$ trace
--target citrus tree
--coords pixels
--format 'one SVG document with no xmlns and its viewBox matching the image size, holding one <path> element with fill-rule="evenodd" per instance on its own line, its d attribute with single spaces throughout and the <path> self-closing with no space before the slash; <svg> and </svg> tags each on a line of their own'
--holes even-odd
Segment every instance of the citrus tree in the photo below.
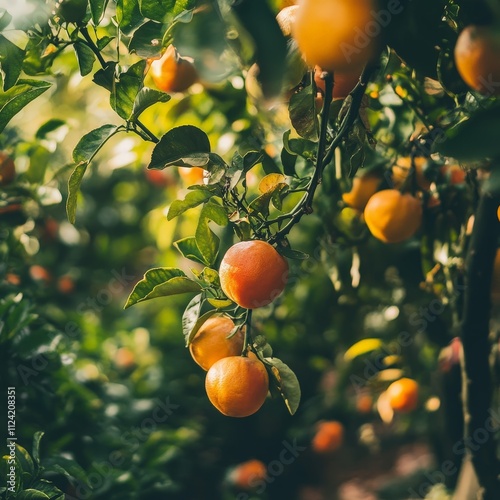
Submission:
<svg viewBox="0 0 500 500">
<path fill-rule="evenodd" d="M 500 183 L 496 162 L 500 154 L 496 132 L 500 119 L 500 10 L 497 2 L 473 0 L 305 0 L 298 5 L 260 0 L 178 1 L 116 0 L 32 0 L 19 9 L 7 6 L 0 11 L 0 64 L 2 80 L 0 99 L 0 164 L 3 285 L 1 342 L 9 375 L 26 381 L 43 371 L 49 386 L 71 378 L 76 384 L 62 385 L 75 408 L 87 395 L 75 395 L 79 374 L 66 368 L 72 345 L 97 357 L 98 345 L 85 344 L 86 328 L 78 325 L 85 307 L 68 323 L 65 308 L 51 309 L 75 290 L 75 276 L 61 272 L 54 297 L 45 289 L 30 291 L 19 270 L 28 264 L 30 280 L 44 286 L 54 279 L 33 257 L 53 247 L 56 232 L 68 247 L 95 239 L 102 250 L 95 268 L 103 271 L 129 262 L 130 252 L 113 243 L 128 234 L 126 247 L 138 253 L 141 245 L 132 229 L 141 220 L 137 213 L 166 203 L 154 186 L 168 189 L 168 205 L 155 213 L 159 245 L 179 253 L 162 266 L 153 265 L 138 277 L 123 272 L 114 278 L 128 296 L 123 305 L 137 311 L 126 327 L 142 328 L 150 299 L 169 305 L 179 313 L 167 321 L 181 331 L 192 358 L 204 370 L 207 399 L 226 417 L 246 417 L 265 410 L 268 393 L 282 399 L 289 414 L 301 417 L 301 350 L 312 358 L 328 346 L 343 353 L 334 366 L 339 375 L 334 404 L 314 402 L 314 389 L 304 387 L 313 413 L 304 412 L 308 427 L 315 423 L 312 447 L 319 454 L 341 448 L 348 418 L 337 411 L 341 401 L 353 401 L 358 414 L 376 413 L 386 425 L 420 411 L 438 411 L 429 370 L 438 372 L 443 391 L 439 399 L 449 442 L 439 458 L 451 462 L 454 472 L 442 473 L 442 482 L 453 489 L 464 455 L 471 458 L 484 500 L 499 497 L 499 469 L 492 417 L 495 389 L 490 321 L 500 288 L 498 246 Z M 18 498 L 62 498 L 63 494 L 79 496 L 92 484 L 77 462 L 60 456 L 40 461 L 41 432 L 33 427 L 34 443 L 31 455 L 22 447 L 2 464 L 24 472 L 2 491 Z M 124 176 L 111 199 L 105 184 L 93 181 L 92 166 L 112 161 L 107 151 L 129 138 L 136 163 L 147 162 L 147 173 L 139 179 Z M 78 86 L 93 90 L 98 111 L 84 133 L 60 112 Z M 291 327 L 312 337 L 311 327 L 331 328 L 334 334 L 303 345 L 295 334 L 285 343 L 278 333 Z M 124 380 L 137 363 L 133 350 L 122 347 L 115 352 Z M 101 287 L 91 308 L 101 314 L 103 331 L 107 316 L 131 313 L 102 312 L 107 301 Z M 57 366 L 37 368 L 32 360 L 46 349 L 54 354 Z M 265 484 L 260 463 L 247 463 L 255 484 Z M 46 478 L 65 474 L 70 486 L 63 492 Z M 119 496 L 120 465 L 112 464 L 111 483 Z M 71 159 L 63 153 L 69 126 L 74 130 Z M 31 132 L 30 119 L 38 113 L 51 115 Z M 287 364 L 273 354 L 274 339 L 291 362 Z M 109 207 L 94 222 L 95 199 Z M 64 197 L 67 221 L 58 222 L 57 210 Z M 128 200 L 127 211 L 112 208 L 120 200 Z M 53 261 L 67 258 L 68 250 L 59 249 Z M 25 400 L 32 396 L 33 386 L 25 382 Z M 185 189 L 170 189 L 177 178 Z M 77 231 L 80 218 L 89 229 Z M 247 479 L 232 482 L 247 489 Z"/>
</svg>

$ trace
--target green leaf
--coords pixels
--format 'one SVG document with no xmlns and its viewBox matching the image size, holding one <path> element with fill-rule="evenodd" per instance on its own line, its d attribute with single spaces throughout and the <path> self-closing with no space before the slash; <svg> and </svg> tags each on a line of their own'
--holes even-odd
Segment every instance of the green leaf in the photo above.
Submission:
<svg viewBox="0 0 500 500">
<path fill-rule="evenodd" d="M 318 141 L 319 124 L 315 104 L 315 98 L 313 85 L 309 85 L 291 96 L 289 108 L 290 118 L 293 126 L 297 132 L 302 138 L 314 141 Z"/>
<path fill-rule="evenodd" d="M 113 91 L 113 87 L 115 80 L 115 71 L 117 63 L 113 61 L 111 61 L 106 64 L 106 67 L 96 71 L 93 77 L 93 82 L 111 92 Z"/>
<path fill-rule="evenodd" d="M 232 301 L 228 299 L 216 299 L 210 298 L 206 300 L 208 301 L 210 305 L 217 309 L 222 309 L 230 306 L 234 304 L 233 303 Z"/>
<path fill-rule="evenodd" d="M 47 459 L 43 461 L 43 466 L 45 470 L 56 472 L 63 475 L 71 480 L 76 480 L 80 483 L 88 487 L 91 486 L 84 470 L 75 460 L 66 458 L 61 456 L 55 456 Z"/>
<path fill-rule="evenodd" d="M 196 237 L 188 237 L 174 242 L 174 245 L 184 257 L 195 262 L 206 265 L 207 264 L 196 243 Z"/>
<path fill-rule="evenodd" d="M 50 500 L 50 497 L 48 495 L 41 491 L 33 489 L 29 488 L 31 489 L 26 489 L 18 493 L 16 497 L 19 500 Z"/>
<path fill-rule="evenodd" d="M 438 136 L 435 141 L 432 150 L 446 156 L 450 156 L 460 161 L 470 161 L 481 160 L 487 158 L 496 158 L 500 157 L 500 142 L 498 139 L 498 132 L 500 125 L 500 106 L 496 105 L 490 108 L 480 110 L 473 114 L 470 118 L 447 130 L 444 135 Z"/>
<path fill-rule="evenodd" d="M 34 460 L 38 467 L 40 464 L 40 442 L 45 432 L 41 431 L 36 431 L 33 437 L 33 442 L 32 455 Z"/>
<path fill-rule="evenodd" d="M 38 80 L 19 80 L 17 84 L 5 92 L 0 92 L 0 132 L 2 132 L 10 120 L 29 103 L 50 88 L 51 83 Z"/>
<path fill-rule="evenodd" d="M 0 35 L 0 73 L 3 78 L 3 90 L 5 91 L 11 88 L 15 85 L 19 78 L 22 68 L 25 51 L 20 48 L 2 35 Z"/>
<path fill-rule="evenodd" d="M 203 297 L 201 293 L 192 299 L 187 306 L 183 314 L 182 319 L 182 327 L 183 333 L 187 347 L 189 344 L 191 331 L 192 331 L 195 325 L 198 320 L 203 302 Z"/>
<path fill-rule="evenodd" d="M 175 200 L 171 205 L 168 212 L 167 220 L 172 220 L 186 211 L 199 205 L 205 202 L 213 196 L 213 193 L 207 190 L 198 189 L 189 192 L 183 200 Z"/>
<path fill-rule="evenodd" d="M 196 127 L 189 125 L 184 125 L 172 129 L 163 136 L 153 150 L 150 164 L 147 167 L 151 169 L 162 169 L 168 166 L 174 165 L 179 166 L 204 166 L 208 161 L 210 150 L 210 145 L 208 137 L 205 132 Z"/>
<path fill-rule="evenodd" d="M 137 303 L 155 298 L 200 291 L 201 287 L 198 283 L 188 278 L 183 271 L 173 268 L 153 268 L 146 272 L 143 279 L 136 284 L 125 305 L 125 309 Z"/>
<path fill-rule="evenodd" d="M 278 389 L 291 415 L 295 414 L 300 402 L 301 394 L 300 386 L 297 378 L 295 374 L 287 365 L 277 358 L 267 357 L 262 360 L 271 367 L 271 372 Z"/>
<path fill-rule="evenodd" d="M 126 36 L 130 36 L 133 32 L 145 22 L 145 20 L 140 11 L 138 0 L 117 0 L 116 11 L 116 18 L 119 24 L 120 29 Z"/>
<path fill-rule="evenodd" d="M 110 98 L 111 107 L 115 110 L 120 117 L 126 120 L 130 120 L 133 116 L 136 99 L 144 84 L 144 75 L 146 64 L 146 60 L 141 60 L 128 68 L 128 70 L 120 75 L 119 79 L 112 90 Z"/>
<path fill-rule="evenodd" d="M 221 206 L 210 202 L 205 204 L 201 213 L 195 235 L 197 247 L 204 259 L 205 264 L 210 266 L 214 263 L 218 253 L 220 241 L 217 235 L 209 228 L 209 221 L 213 221 L 220 226 L 225 226 L 228 222 L 228 218 L 224 208 Z"/>
<path fill-rule="evenodd" d="M 4 30 L 10 23 L 12 21 L 12 17 L 5 9 L 1 8 L 0 9 L 0 31 Z"/>
<path fill-rule="evenodd" d="M 96 44 L 99 50 L 101 51 L 116 37 L 110 36 L 105 36 L 96 40 Z"/>
<path fill-rule="evenodd" d="M 65 498 L 64 493 L 52 483 L 48 481 L 43 479 L 39 479 L 32 484 L 33 489 L 35 489 L 44 493 L 49 496 L 50 500 L 64 500 Z"/>
<path fill-rule="evenodd" d="M 37 131 L 35 135 L 36 139 L 45 139 L 52 132 L 53 132 L 59 128 L 66 125 L 66 121 L 59 119 L 50 119 L 42 125 L 40 127 Z"/>
<path fill-rule="evenodd" d="M 286 131 L 283 136 L 284 146 L 288 153 L 295 155 L 301 156 L 307 160 L 314 161 L 317 149 L 317 144 L 309 140 L 301 138 L 298 139 L 290 138 L 291 131 Z"/>
<path fill-rule="evenodd" d="M 285 148 L 283 148 L 280 157 L 285 175 L 294 177 L 296 176 L 295 165 L 297 161 L 297 155 L 291 153 Z"/>
<path fill-rule="evenodd" d="M 132 114 L 130 118 L 133 121 L 137 119 L 146 109 L 155 104 L 168 102 L 171 98 L 169 94 L 156 90 L 145 87 L 139 91 L 136 97 L 133 105 Z"/>
<path fill-rule="evenodd" d="M 213 309 L 206 312 L 202 315 L 198 317 L 197 321 L 194 324 L 189 332 L 185 336 L 186 346 L 189 346 L 195 336 L 204 323 L 211 317 L 217 314 L 217 310 Z"/>
<path fill-rule="evenodd" d="M 89 0 L 91 13 L 93 22 L 96 27 L 102 19 L 107 6 L 109 0 Z"/>
<path fill-rule="evenodd" d="M 96 154 L 113 135 L 118 132 L 118 126 L 107 124 L 95 129 L 88 133 L 81 138 L 73 151 L 73 159 L 75 163 L 85 162 L 90 163 Z"/>
<path fill-rule="evenodd" d="M 280 254 L 288 258 L 296 260 L 306 260 L 310 257 L 309 256 L 308 254 L 297 250 L 294 250 L 288 246 L 282 246 L 278 249 Z"/>
<path fill-rule="evenodd" d="M 135 31 L 131 39 L 128 47 L 130 52 L 134 53 L 143 58 L 153 58 L 160 55 L 163 47 L 162 45 L 162 41 L 165 31 L 165 24 L 153 21 L 148 21 Z"/>
<path fill-rule="evenodd" d="M 74 224 L 76 220 L 77 198 L 81 183 L 84 175 L 88 166 L 88 162 L 80 162 L 76 167 L 72 173 L 68 181 L 68 196 L 66 206 L 66 211 L 69 222 Z"/>
<path fill-rule="evenodd" d="M 347 361 L 351 361 L 357 357 L 367 353 L 371 352 L 380 348 L 383 344 L 382 340 L 377 338 L 367 338 L 361 340 L 357 342 L 348 349 L 344 354 L 344 359 Z"/>
<path fill-rule="evenodd" d="M 74 46 L 79 65 L 80 71 L 81 76 L 86 76 L 92 72 L 93 66 L 95 60 L 95 56 L 92 50 L 86 44 L 82 42 L 83 43 L 75 43 Z"/>
<path fill-rule="evenodd" d="M 18 461 L 23 472 L 26 472 L 32 476 L 34 471 L 34 466 L 33 461 L 30 455 L 26 449 L 16 443 L 16 457 Z"/>
</svg>

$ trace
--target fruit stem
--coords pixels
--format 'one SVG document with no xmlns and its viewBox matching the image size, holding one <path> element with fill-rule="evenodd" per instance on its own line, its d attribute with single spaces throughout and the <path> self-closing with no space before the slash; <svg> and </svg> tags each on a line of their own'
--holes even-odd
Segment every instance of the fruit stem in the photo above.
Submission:
<svg viewBox="0 0 500 500">
<path fill-rule="evenodd" d="M 479 201 L 467 257 L 465 289 L 461 330 L 461 336 L 463 348 L 462 371 L 462 383 L 465 427 L 464 432 L 464 442 L 472 460 L 480 484 L 483 489 L 483 499 L 498 498 L 500 465 L 496 455 L 496 441 L 492 432 L 486 441 L 479 441 L 475 437 L 484 434 L 484 428 L 488 429 L 491 420 L 492 392 L 492 378 L 489 360 L 491 349 L 489 337 L 490 327 L 492 271 L 497 249 L 497 242 L 500 235 L 500 227 L 496 212 L 500 202 L 500 188 L 494 186 L 494 178 L 500 176 L 500 172 L 493 168 L 488 186 L 484 186 Z M 500 179 L 495 179 L 498 187 Z"/>
<path fill-rule="evenodd" d="M 245 327 L 244 342 L 242 352 L 242 354 L 246 356 L 247 354 L 248 347 L 251 341 L 251 337 L 252 317 L 252 309 L 248 309 L 250 310 L 247 310 L 247 316 L 245 322 Z"/>
</svg>

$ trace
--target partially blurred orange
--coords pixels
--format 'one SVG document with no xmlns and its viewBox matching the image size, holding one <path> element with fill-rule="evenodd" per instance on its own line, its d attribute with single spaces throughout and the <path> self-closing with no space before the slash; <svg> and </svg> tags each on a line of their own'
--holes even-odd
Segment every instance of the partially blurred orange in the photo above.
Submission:
<svg viewBox="0 0 500 500">
<path fill-rule="evenodd" d="M 325 421 L 317 424 L 316 431 L 312 441 L 312 448 L 317 453 L 328 453 L 336 451 L 342 445 L 344 436 L 344 427 L 339 421 Z"/>
</svg>

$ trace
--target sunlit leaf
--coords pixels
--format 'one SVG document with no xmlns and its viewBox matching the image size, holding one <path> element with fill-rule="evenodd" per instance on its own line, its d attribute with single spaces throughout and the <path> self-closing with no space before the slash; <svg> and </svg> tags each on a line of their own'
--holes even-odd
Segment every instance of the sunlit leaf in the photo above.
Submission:
<svg viewBox="0 0 500 500">
<path fill-rule="evenodd" d="M 200 291 L 201 287 L 198 283 L 188 278 L 183 271 L 173 268 L 153 268 L 146 272 L 143 279 L 136 284 L 125 305 L 125 309 L 137 303 L 155 298 Z"/>
<path fill-rule="evenodd" d="M 131 120 L 134 115 L 134 109 L 136 104 L 136 100 L 144 84 L 144 74 L 146 65 L 146 61 L 142 60 L 129 67 L 126 72 L 120 74 L 119 81 L 113 86 L 110 98 L 111 107 L 115 110 L 120 117 L 127 120 Z"/>
<path fill-rule="evenodd" d="M 50 88 L 51 83 L 38 80 L 19 80 L 16 85 L 4 92 L 0 92 L 0 133 L 4 130 L 9 121 L 28 104 Z"/>
<path fill-rule="evenodd" d="M 2 35 L 0 35 L 0 70 L 3 80 L 3 90 L 6 91 L 14 86 L 18 80 L 22 69 L 23 61 L 25 52 L 20 48 Z"/>
<path fill-rule="evenodd" d="M 208 202 L 210 203 L 205 204 L 201 212 L 195 236 L 197 246 L 207 265 L 212 265 L 217 257 L 220 241 L 217 235 L 209 228 L 209 221 L 213 221 L 220 226 L 225 226 L 228 222 L 228 218 L 224 208 L 218 204 Z"/>
<path fill-rule="evenodd" d="M 195 262 L 206 265 L 208 264 L 205 260 L 198 247 L 196 241 L 196 237 L 188 237 L 174 242 L 174 245 L 180 252 L 184 257 Z"/>
<path fill-rule="evenodd" d="M 168 212 L 167 219 L 171 220 L 180 215 L 186 211 L 199 205 L 203 203 L 212 197 L 214 194 L 207 190 L 194 190 L 189 192 L 183 200 L 175 200 L 171 205 Z"/>
<path fill-rule="evenodd" d="M 77 198 L 81 183 L 84 175 L 88 166 L 88 162 L 83 161 L 78 164 L 72 173 L 68 181 L 68 196 L 66 206 L 66 210 L 68 219 L 73 225 L 76 220 Z"/>
<path fill-rule="evenodd" d="M 182 319 L 182 328 L 185 341 L 187 347 L 190 340 L 190 335 L 192 331 L 198 320 L 203 302 L 203 297 L 201 293 L 192 299 L 187 306 L 183 314 Z"/>
<path fill-rule="evenodd" d="M 117 126 L 107 124 L 109 125 L 104 125 L 86 134 L 81 138 L 73 151 L 73 159 L 75 163 L 85 162 L 89 163 L 106 142 L 119 130 Z"/>
<path fill-rule="evenodd" d="M 344 357 L 345 361 L 351 361 L 357 357 L 361 355 L 366 354 L 380 348 L 383 344 L 382 340 L 375 338 L 366 338 L 368 339 L 363 339 L 353 345 L 345 352 Z"/>
<path fill-rule="evenodd" d="M 302 138 L 314 141 L 318 141 L 319 124 L 315 104 L 314 85 L 309 85 L 291 96 L 289 108 L 290 118 L 293 126 L 297 132 Z"/>
<path fill-rule="evenodd" d="M 146 109 L 155 104 L 168 102 L 171 98 L 169 94 L 159 91 L 145 87 L 140 90 L 135 99 L 130 119 L 134 120 L 140 116 Z"/>
<path fill-rule="evenodd" d="M 276 173 L 272 173 L 267 175 L 260 181 L 259 186 L 259 190 L 261 193 L 265 193 L 269 191 L 274 189 L 277 185 L 285 182 L 285 178 L 282 174 Z"/>
</svg>

